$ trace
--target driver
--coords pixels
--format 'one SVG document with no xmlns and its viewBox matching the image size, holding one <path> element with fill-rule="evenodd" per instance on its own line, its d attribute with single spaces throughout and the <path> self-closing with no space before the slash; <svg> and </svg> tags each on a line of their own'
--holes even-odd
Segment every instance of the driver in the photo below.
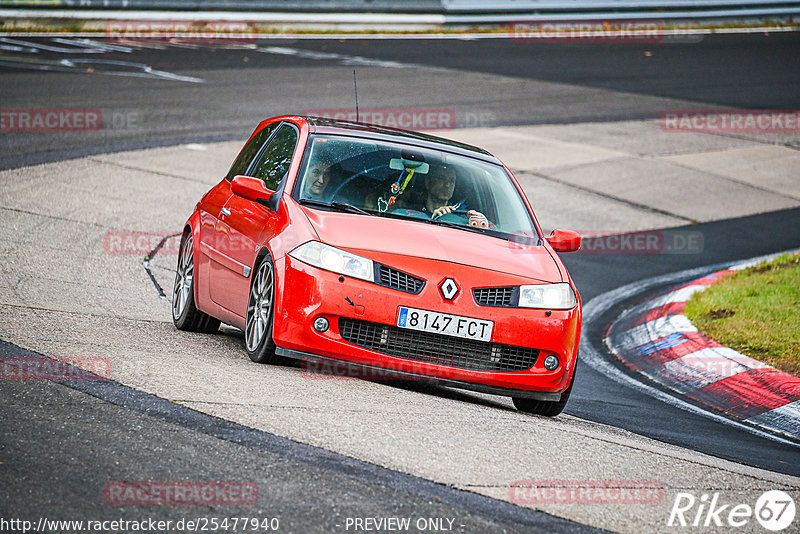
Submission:
<svg viewBox="0 0 800 534">
<path fill-rule="evenodd" d="M 452 202 L 457 180 L 455 170 L 452 166 L 442 165 L 433 166 L 425 181 L 427 191 L 427 195 L 418 210 L 428 215 L 433 219 L 458 211 L 465 212 L 468 226 L 479 228 L 494 228 L 488 220 L 485 215 L 475 210 L 468 210 L 465 201 Z"/>
<path fill-rule="evenodd" d="M 435 218 L 467 207 L 461 202 L 455 204 L 450 204 L 452 198 L 455 190 L 456 182 L 456 174 L 453 167 L 443 165 L 441 166 L 431 166 L 431 171 L 426 177 L 425 183 L 427 191 L 427 196 L 419 210 Z"/>
</svg>

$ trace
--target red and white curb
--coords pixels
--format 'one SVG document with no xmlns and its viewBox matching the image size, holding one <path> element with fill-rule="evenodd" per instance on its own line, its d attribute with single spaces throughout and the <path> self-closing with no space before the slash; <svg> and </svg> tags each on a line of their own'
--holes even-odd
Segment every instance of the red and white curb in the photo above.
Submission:
<svg viewBox="0 0 800 534">
<path fill-rule="evenodd" d="M 698 331 L 683 313 L 687 302 L 693 293 L 704 290 L 725 275 L 763 261 L 759 259 L 738 264 L 695 280 L 625 312 L 607 330 L 605 344 L 630 369 L 702 405 L 735 420 L 794 438 L 800 438 L 800 379 L 721 345 Z"/>
</svg>

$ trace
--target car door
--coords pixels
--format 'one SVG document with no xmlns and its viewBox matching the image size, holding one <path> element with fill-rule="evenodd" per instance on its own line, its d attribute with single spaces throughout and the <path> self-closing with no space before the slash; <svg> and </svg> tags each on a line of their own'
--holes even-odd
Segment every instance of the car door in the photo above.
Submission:
<svg viewBox="0 0 800 534">
<path fill-rule="evenodd" d="M 221 211 L 215 233 L 223 259 L 218 265 L 214 278 L 221 282 L 212 289 L 212 297 L 214 301 L 241 317 L 245 315 L 250 286 L 250 276 L 257 252 L 261 245 L 278 232 L 280 224 L 278 213 L 272 209 L 250 200 L 231 194 Z M 267 188 L 280 194 L 291 164 L 297 146 L 299 131 L 293 124 L 282 123 L 247 170 L 246 175 L 262 179 Z"/>
<path fill-rule="evenodd" d="M 214 301 L 214 295 L 218 294 L 224 281 L 216 278 L 221 266 L 228 263 L 227 258 L 221 248 L 221 240 L 217 234 L 219 217 L 226 213 L 223 211 L 232 195 L 231 188 L 231 182 L 234 176 L 246 173 L 269 139 L 279 127 L 281 123 L 272 123 L 255 132 L 240 152 L 224 179 L 216 186 L 209 191 L 198 204 L 198 209 L 200 222 L 199 235 L 200 239 L 199 248 L 200 253 L 211 261 L 199 261 L 200 272 L 196 278 L 199 282 L 198 291 L 202 299 L 211 297 Z"/>
</svg>

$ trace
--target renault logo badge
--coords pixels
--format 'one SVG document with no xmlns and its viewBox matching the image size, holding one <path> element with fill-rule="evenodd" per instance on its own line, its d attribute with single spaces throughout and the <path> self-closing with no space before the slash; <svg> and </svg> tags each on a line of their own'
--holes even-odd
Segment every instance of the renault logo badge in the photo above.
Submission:
<svg viewBox="0 0 800 534">
<path fill-rule="evenodd" d="M 455 281 L 450 278 L 446 278 L 440 283 L 439 288 L 440 292 L 442 296 L 445 300 L 451 301 L 457 296 L 459 292 L 459 288 Z"/>
</svg>

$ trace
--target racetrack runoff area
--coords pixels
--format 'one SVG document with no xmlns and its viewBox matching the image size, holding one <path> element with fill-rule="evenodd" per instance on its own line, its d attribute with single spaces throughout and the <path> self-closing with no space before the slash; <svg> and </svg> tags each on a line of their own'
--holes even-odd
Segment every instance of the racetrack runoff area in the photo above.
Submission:
<svg viewBox="0 0 800 534">
<path fill-rule="evenodd" d="M 552 419 L 527 416 L 514 410 L 509 399 L 458 392 L 436 394 L 359 380 L 311 377 L 295 367 L 255 365 L 246 358 L 241 336 L 229 329 L 214 337 L 180 332 L 172 326 L 169 301 L 159 297 L 141 264 L 145 254 L 163 237 L 178 233 L 199 197 L 224 175 L 242 142 L 201 145 L 186 145 L 96 156 L 0 172 L 4 186 L 0 198 L 3 283 L 0 287 L 0 338 L 58 359 L 94 356 L 110 359 L 112 380 L 209 414 L 446 485 L 535 508 L 579 522 L 623 532 L 674 531 L 665 524 L 678 493 L 720 493 L 752 506 L 764 491 L 782 488 L 798 498 L 799 478 L 737 464 L 568 415 Z M 557 227 L 601 234 L 682 227 L 696 221 L 709 221 L 800 206 L 800 152 L 755 136 L 663 131 L 658 120 L 556 126 L 505 127 L 437 132 L 444 136 L 476 144 L 494 152 L 517 174 L 546 232 Z M 536 501 L 524 484 L 563 480 L 657 481 L 664 493 L 646 505 L 639 503 L 590 504 Z M 169 293 L 174 275 L 178 240 L 172 238 L 150 264 L 155 278 Z M 702 253 L 696 240 L 692 247 L 670 253 Z M 603 242 L 609 254 L 616 247 L 637 245 Z M 742 531 L 757 531 L 761 528 L 753 519 Z M 774 231 L 797 232 L 797 228 L 778 228 Z M 57 501 L 58 484 L 49 496 Z"/>
</svg>

